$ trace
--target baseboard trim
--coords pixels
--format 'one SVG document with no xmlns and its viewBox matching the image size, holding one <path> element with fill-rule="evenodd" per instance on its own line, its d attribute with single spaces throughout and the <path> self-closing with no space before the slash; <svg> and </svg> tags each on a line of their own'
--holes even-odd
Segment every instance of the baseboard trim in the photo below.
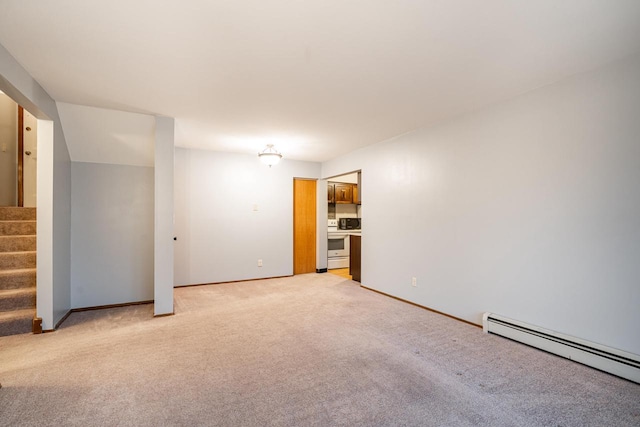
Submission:
<svg viewBox="0 0 640 427">
<path fill-rule="evenodd" d="M 154 316 L 152 317 L 157 318 L 166 317 L 175 315 L 175 310 L 174 312 L 161 314 L 154 314 Z"/>
<path fill-rule="evenodd" d="M 70 312 L 74 313 L 77 312 L 89 311 L 105 309 L 124 307 L 130 306 L 150 304 L 154 303 L 154 300 L 146 300 L 142 301 L 139 301 L 123 303 L 111 304 L 98 306 L 94 306 L 78 308 L 71 309 Z"/>
<path fill-rule="evenodd" d="M 73 310 L 69 310 L 56 324 L 53 329 L 45 331 L 46 332 L 52 332 L 58 329 L 63 322 L 70 316 Z"/>
<path fill-rule="evenodd" d="M 360 285 L 360 287 L 365 289 L 397 300 L 417 307 L 458 321 L 462 322 L 475 327 L 481 328 L 484 327 L 480 324 L 477 324 L 443 312 L 430 308 L 402 298 L 394 296 L 378 290 L 370 288 L 366 286 Z"/>
<path fill-rule="evenodd" d="M 58 329 L 61 325 L 72 313 L 106 309 L 140 305 L 150 304 L 154 303 L 154 300 L 145 300 L 143 301 L 138 301 L 125 303 L 111 304 L 107 305 L 95 306 L 76 308 L 71 309 L 57 322 L 53 329 L 47 330 L 42 331 L 44 332 L 52 332 Z"/>
<path fill-rule="evenodd" d="M 178 285 L 174 285 L 174 289 L 177 288 L 182 288 L 199 286 L 216 285 L 226 284 L 233 283 L 240 283 L 244 282 L 255 281 L 275 279 L 282 278 L 293 277 L 293 275 L 287 275 L 285 276 L 278 276 L 262 278 L 247 279 L 230 281 L 204 283 L 194 284 Z"/>
</svg>

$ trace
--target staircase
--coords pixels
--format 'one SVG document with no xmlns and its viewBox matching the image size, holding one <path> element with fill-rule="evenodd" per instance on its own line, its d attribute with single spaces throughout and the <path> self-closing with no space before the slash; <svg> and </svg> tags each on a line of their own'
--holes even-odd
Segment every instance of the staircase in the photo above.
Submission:
<svg viewBox="0 0 640 427">
<path fill-rule="evenodd" d="M 34 320 L 36 315 L 36 208 L 6 207 L 0 207 L 0 336 L 29 333 L 36 329 Z"/>
</svg>

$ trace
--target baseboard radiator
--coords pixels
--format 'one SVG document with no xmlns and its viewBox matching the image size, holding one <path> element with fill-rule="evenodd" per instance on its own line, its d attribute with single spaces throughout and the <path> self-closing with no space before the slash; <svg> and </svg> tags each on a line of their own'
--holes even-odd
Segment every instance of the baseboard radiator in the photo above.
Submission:
<svg viewBox="0 0 640 427">
<path fill-rule="evenodd" d="M 569 359 L 635 382 L 640 384 L 640 356 L 580 339 L 491 313 L 485 313 L 483 317 L 483 329 L 485 333 L 493 333 Z"/>
</svg>

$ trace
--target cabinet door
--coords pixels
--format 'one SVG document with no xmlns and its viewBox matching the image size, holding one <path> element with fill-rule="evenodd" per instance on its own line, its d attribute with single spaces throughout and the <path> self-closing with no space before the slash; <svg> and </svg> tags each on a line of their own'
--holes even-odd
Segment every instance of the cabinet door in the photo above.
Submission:
<svg viewBox="0 0 640 427">
<path fill-rule="evenodd" d="M 352 184 L 336 183 L 335 186 L 335 203 L 340 204 L 353 204 L 353 199 Z"/>
<path fill-rule="evenodd" d="M 358 188 L 357 184 L 354 184 L 352 187 L 353 198 L 352 202 L 353 204 L 357 204 L 359 203 L 358 196 Z"/>
<path fill-rule="evenodd" d="M 335 203 L 335 185 L 333 184 L 328 184 L 328 203 Z"/>
<path fill-rule="evenodd" d="M 350 249 L 349 268 L 349 272 L 352 276 L 353 281 L 361 282 L 361 236 L 350 235 Z"/>
</svg>

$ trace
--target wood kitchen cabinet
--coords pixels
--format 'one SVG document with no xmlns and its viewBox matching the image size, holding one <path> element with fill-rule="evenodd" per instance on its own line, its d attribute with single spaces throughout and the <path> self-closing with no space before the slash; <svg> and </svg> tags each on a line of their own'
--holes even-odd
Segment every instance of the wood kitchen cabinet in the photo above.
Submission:
<svg viewBox="0 0 640 427">
<path fill-rule="evenodd" d="M 357 184 L 343 183 L 328 183 L 328 203 L 345 204 L 358 204 L 358 191 Z"/>
<path fill-rule="evenodd" d="M 335 185 L 335 204 L 353 204 L 353 184 L 337 183 Z"/>
<path fill-rule="evenodd" d="M 328 203 L 335 203 L 335 184 L 331 183 L 329 183 L 328 186 Z"/>
</svg>

